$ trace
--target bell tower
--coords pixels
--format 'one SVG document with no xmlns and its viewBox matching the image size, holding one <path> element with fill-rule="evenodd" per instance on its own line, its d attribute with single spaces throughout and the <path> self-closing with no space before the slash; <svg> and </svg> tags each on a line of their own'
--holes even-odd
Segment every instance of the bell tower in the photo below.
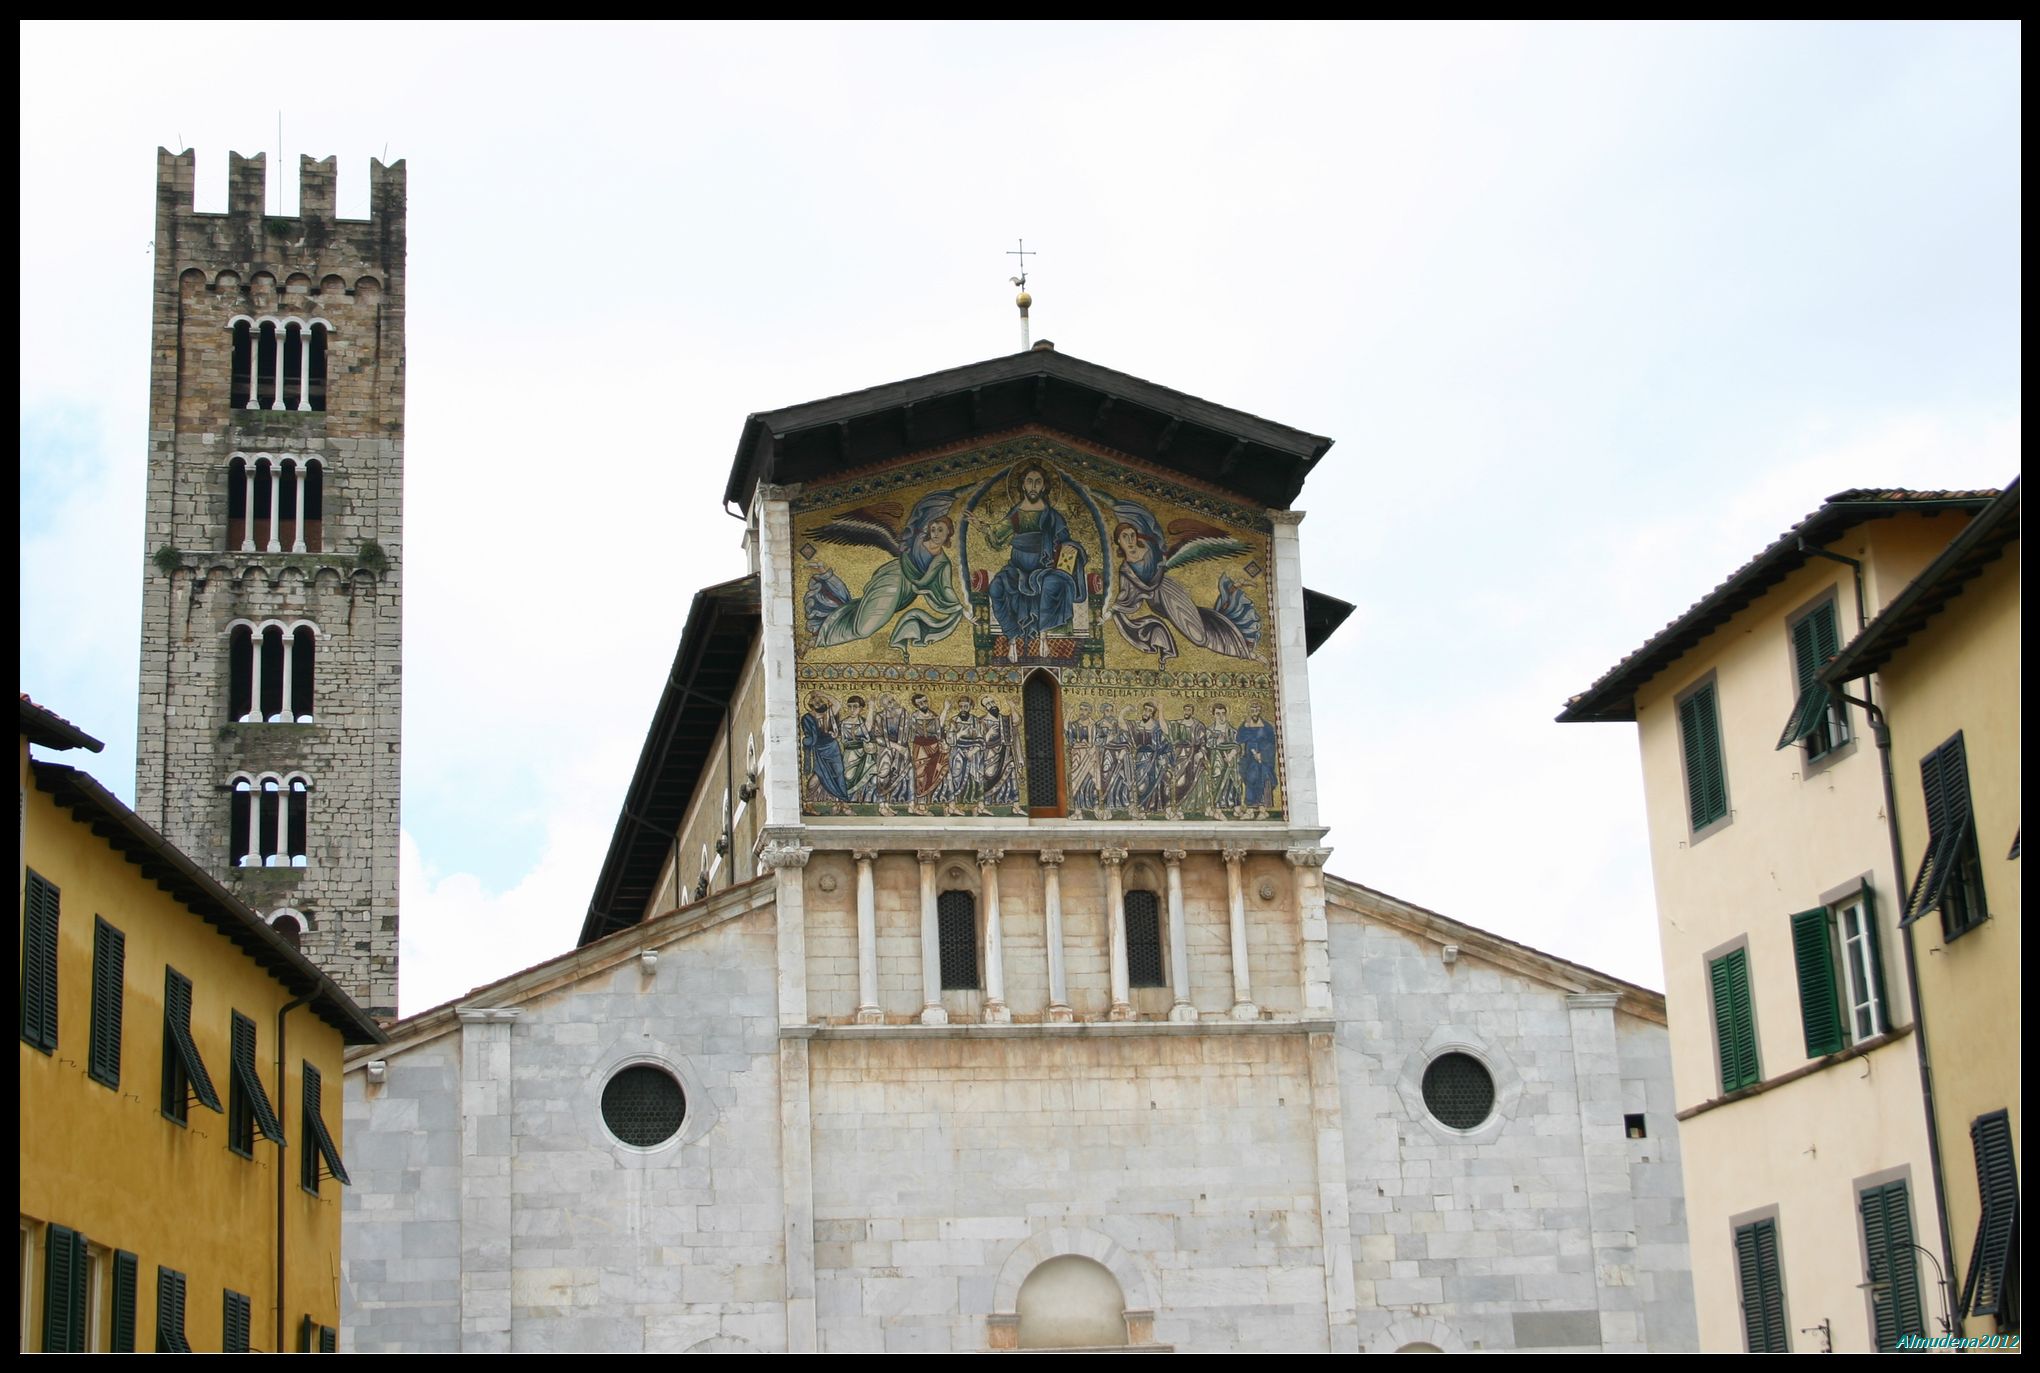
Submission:
<svg viewBox="0 0 2040 1373">
<path fill-rule="evenodd" d="M 372 162 L 369 219 L 337 217 L 335 160 L 299 158 L 299 215 L 265 214 L 265 157 L 231 155 L 227 212 L 195 211 L 193 152 L 159 150 L 136 799 L 137 811 L 313 959 L 374 1016 L 395 1015 L 397 978 L 405 358 L 406 167 Z"/>
</svg>

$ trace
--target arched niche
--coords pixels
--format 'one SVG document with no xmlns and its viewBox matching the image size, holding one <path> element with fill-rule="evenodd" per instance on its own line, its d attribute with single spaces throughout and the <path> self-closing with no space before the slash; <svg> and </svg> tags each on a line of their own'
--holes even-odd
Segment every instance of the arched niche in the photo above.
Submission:
<svg viewBox="0 0 2040 1373">
<path fill-rule="evenodd" d="M 1039 1264 L 1022 1283 L 1017 1298 L 1017 1344 L 1020 1349 L 1099 1348 L 1122 1347 L 1128 1343 L 1124 1295 L 1117 1280 L 1106 1267 L 1092 1258 L 1066 1253 Z"/>
</svg>

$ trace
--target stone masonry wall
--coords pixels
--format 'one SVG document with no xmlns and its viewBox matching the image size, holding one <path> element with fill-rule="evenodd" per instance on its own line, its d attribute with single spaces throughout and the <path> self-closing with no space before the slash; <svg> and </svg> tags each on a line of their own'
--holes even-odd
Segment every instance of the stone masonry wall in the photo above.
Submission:
<svg viewBox="0 0 2040 1373">
<path fill-rule="evenodd" d="M 395 1013 L 400 747 L 405 178 L 403 165 L 372 164 L 371 219 L 345 222 L 334 215 L 334 163 L 300 159 L 301 216 L 286 219 L 263 214 L 264 158 L 232 158 L 229 212 L 203 215 L 193 209 L 193 155 L 159 154 L 136 809 L 258 911 L 296 910 L 308 921 L 303 948 L 371 1013 Z M 228 718 L 228 632 L 233 621 L 310 621 L 318 628 L 313 724 L 237 724 Z M 331 322 L 325 411 L 247 409 L 232 405 L 232 320 L 237 316 L 315 317 Z M 323 465 L 321 552 L 247 553 L 229 545 L 227 469 L 235 456 L 257 454 Z M 238 771 L 304 772 L 312 787 L 306 868 L 237 868 L 228 829 L 231 778 Z"/>
</svg>

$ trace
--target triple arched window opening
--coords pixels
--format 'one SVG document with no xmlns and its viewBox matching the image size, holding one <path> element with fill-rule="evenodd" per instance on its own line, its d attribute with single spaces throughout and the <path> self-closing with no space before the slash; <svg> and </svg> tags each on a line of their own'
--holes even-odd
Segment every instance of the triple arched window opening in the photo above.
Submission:
<svg viewBox="0 0 2040 1373">
<path fill-rule="evenodd" d="M 226 470 L 227 529 L 226 542 L 230 550 L 245 552 L 323 552 L 323 462 L 316 456 L 258 453 L 234 455 Z"/>
<path fill-rule="evenodd" d="M 980 947 L 978 909 L 976 894 L 966 889 L 949 889 L 937 894 L 938 949 L 943 990 L 981 990 L 983 985 L 979 957 Z M 1168 986 L 1163 950 L 1164 946 L 1160 898 L 1156 892 L 1136 887 L 1123 894 L 1123 912 L 1126 938 L 1128 983 L 1131 988 L 1159 988 Z"/>
<path fill-rule="evenodd" d="M 267 773 L 256 776 L 238 774 L 231 783 L 230 848 L 235 867 L 307 867 L 311 788 L 310 780 L 300 773 L 281 775 Z"/>
<path fill-rule="evenodd" d="M 235 408 L 318 412 L 326 410 L 328 354 L 332 325 L 324 319 L 270 316 L 238 316 L 232 322 L 231 403 Z"/>
<path fill-rule="evenodd" d="M 318 631 L 305 622 L 287 626 L 273 621 L 258 626 L 241 621 L 230 628 L 228 719 L 241 723 L 310 723 L 315 720 L 314 693 Z"/>
</svg>

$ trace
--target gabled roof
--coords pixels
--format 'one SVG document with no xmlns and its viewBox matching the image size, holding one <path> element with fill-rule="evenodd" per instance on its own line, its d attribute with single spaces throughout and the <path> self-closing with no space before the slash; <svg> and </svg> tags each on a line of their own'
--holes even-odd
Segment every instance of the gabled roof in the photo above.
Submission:
<svg viewBox="0 0 2040 1373">
<path fill-rule="evenodd" d="M 760 621 L 758 579 L 750 576 L 704 588 L 695 595 L 676 655 L 652 720 L 577 942 L 583 945 L 638 922 L 657 885 L 661 871 L 729 709 Z"/>
<path fill-rule="evenodd" d="M 32 743 L 50 748 L 65 750 L 82 748 L 94 752 L 103 751 L 103 743 L 55 713 L 36 703 L 25 693 L 20 693 L 20 733 Z"/>
<path fill-rule="evenodd" d="M 293 994 L 307 998 L 314 1014 L 341 1034 L 345 1043 L 353 1045 L 380 1043 L 384 1037 L 376 1024 L 338 985 L 281 937 L 272 927 L 86 773 L 63 765 L 35 759 L 32 769 L 37 787 L 51 796 L 157 885 L 219 931 Z"/>
<path fill-rule="evenodd" d="M 1289 508 L 1309 471 L 1333 441 L 1055 351 L 1041 343 L 1032 350 L 829 398 L 753 414 L 745 422 L 726 487 L 725 500 L 748 511 L 757 483 L 801 483 L 1030 423 L 1042 424 L 1277 508 Z"/>
<path fill-rule="evenodd" d="M 1556 718 L 1559 722 L 1634 721 L 1636 690 L 1816 555 L 1807 550 L 1821 548 L 1855 525 L 1908 512 L 1980 511 L 1999 494 L 1994 490 L 1920 491 L 1901 489 L 1850 489 L 1829 497 L 1823 506 L 1796 524 L 1635 651 L 1625 657 L 1585 691 L 1571 698 Z"/>
<path fill-rule="evenodd" d="M 1820 673 L 1821 680 L 1834 686 L 1880 670 L 1900 648 L 1991 563 L 2020 538 L 2020 480 L 2015 476 L 1998 496 Z"/>
</svg>

